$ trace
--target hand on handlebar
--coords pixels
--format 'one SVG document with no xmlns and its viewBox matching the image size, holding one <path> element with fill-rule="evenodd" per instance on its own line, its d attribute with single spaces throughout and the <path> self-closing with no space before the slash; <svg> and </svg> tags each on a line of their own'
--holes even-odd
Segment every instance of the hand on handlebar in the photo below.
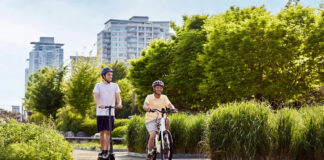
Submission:
<svg viewBox="0 0 324 160">
<path fill-rule="evenodd" d="M 153 112 L 153 109 L 149 108 L 145 111 L 148 112 Z"/>
<path fill-rule="evenodd" d="M 99 108 L 104 109 L 116 109 L 118 107 L 112 106 L 108 106 L 100 105 Z"/>
<path fill-rule="evenodd" d="M 158 112 L 171 113 L 178 113 L 178 110 L 175 108 L 170 110 L 166 110 L 152 109 L 150 108 L 146 111 L 149 112 Z"/>
<path fill-rule="evenodd" d="M 170 112 L 174 113 L 178 113 L 178 109 L 175 108 L 170 110 L 172 111 Z"/>
<path fill-rule="evenodd" d="M 118 109 L 122 109 L 122 105 L 118 105 L 117 108 Z"/>
</svg>

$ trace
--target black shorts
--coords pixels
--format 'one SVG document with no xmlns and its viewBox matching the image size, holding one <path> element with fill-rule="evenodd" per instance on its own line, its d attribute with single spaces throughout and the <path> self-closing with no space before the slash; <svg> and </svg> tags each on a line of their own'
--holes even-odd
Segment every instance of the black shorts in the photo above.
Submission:
<svg viewBox="0 0 324 160">
<path fill-rule="evenodd" d="M 111 126 L 111 131 L 113 131 L 114 127 L 114 116 L 97 116 L 97 126 L 98 132 L 105 130 L 109 130 L 108 131 L 110 130 L 109 126 L 109 122 Z"/>
</svg>

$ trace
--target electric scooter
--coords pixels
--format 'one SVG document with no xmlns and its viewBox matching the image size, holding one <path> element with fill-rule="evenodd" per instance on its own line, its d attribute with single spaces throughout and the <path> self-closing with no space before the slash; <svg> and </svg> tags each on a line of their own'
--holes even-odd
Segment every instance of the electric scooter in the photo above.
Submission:
<svg viewBox="0 0 324 160">
<path fill-rule="evenodd" d="M 113 148 L 112 135 L 112 127 L 110 122 L 108 125 L 109 126 L 110 138 L 110 144 L 109 155 L 107 159 L 101 158 L 98 157 L 98 160 L 115 160 L 115 156 L 113 152 Z M 115 109 L 117 107 L 113 106 L 104 106 L 106 107 L 104 108 L 109 110 L 109 117 L 111 117 L 111 109 Z"/>
</svg>

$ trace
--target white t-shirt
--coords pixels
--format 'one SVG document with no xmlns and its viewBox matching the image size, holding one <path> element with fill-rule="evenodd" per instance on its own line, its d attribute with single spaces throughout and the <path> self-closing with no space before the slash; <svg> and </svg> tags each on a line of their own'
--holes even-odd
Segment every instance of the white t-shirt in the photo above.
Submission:
<svg viewBox="0 0 324 160">
<path fill-rule="evenodd" d="M 116 106 L 115 100 L 116 100 L 115 94 L 121 92 L 119 87 L 117 83 L 110 82 L 109 84 L 106 84 L 103 82 L 99 83 L 97 83 L 94 88 L 93 93 L 99 93 L 99 101 L 101 105 L 108 106 Z M 109 116 L 109 109 L 102 109 L 97 106 L 96 109 L 96 115 L 99 116 Z M 115 109 L 111 109 L 111 116 L 114 116 L 115 114 Z"/>
</svg>

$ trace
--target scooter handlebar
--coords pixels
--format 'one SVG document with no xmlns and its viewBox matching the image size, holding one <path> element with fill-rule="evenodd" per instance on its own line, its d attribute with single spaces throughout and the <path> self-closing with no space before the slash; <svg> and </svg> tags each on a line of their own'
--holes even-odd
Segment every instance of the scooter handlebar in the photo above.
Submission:
<svg viewBox="0 0 324 160">
<path fill-rule="evenodd" d="M 110 109 L 108 108 L 114 109 L 117 107 L 113 106 L 105 106 L 104 110 L 105 109 Z M 97 108 L 102 108 L 100 106 Z"/>
</svg>

